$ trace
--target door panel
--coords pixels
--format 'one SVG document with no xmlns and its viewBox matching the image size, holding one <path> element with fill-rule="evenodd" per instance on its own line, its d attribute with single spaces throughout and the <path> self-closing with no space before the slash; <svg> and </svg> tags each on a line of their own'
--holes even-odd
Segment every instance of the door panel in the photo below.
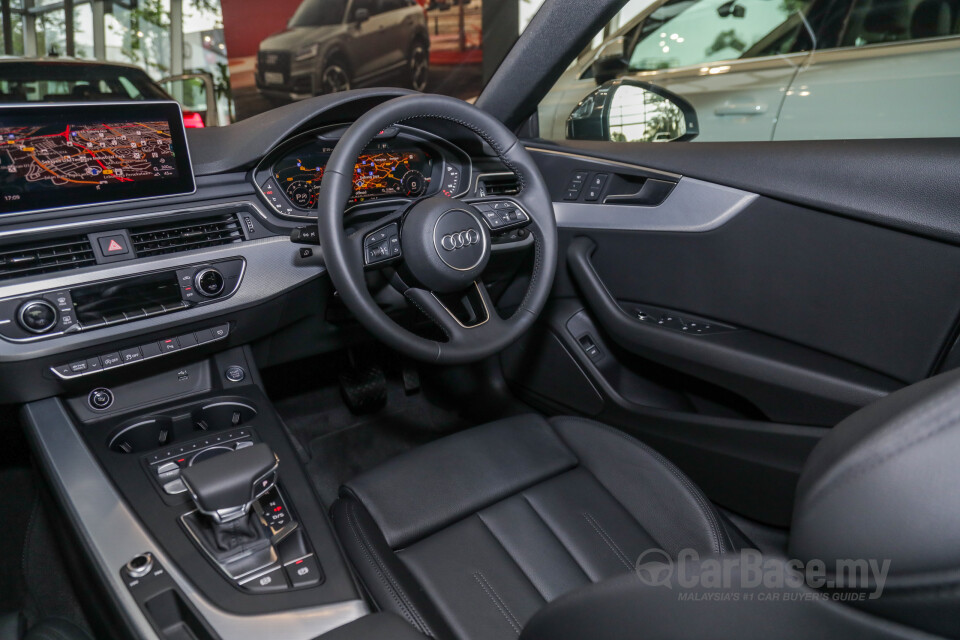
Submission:
<svg viewBox="0 0 960 640">
<path fill-rule="evenodd" d="M 662 450 L 704 486 L 712 499 L 733 511 L 773 524 L 788 525 L 794 485 L 806 455 L 827 429 L 857 409 L 934 371 L 956 338 L 960 304 L 960 221 L 953 213 L 957 184 L 946 178 L 960 151 L 939 140 L 886 142 L 690 144 L 528 144 L 555 198 L 563 263 L 542 326 L 502 358 L 507 379 L 525 397 L 545 410 L 587 413 L 631 431 Z M 549 348 L 551 370 L 577 370 L 573 388 L 548 384 L 549 372 L 536 372 L 538 350 Z M 602 192 L 573 196 L 568 189 L 571 176 L 586 172 L 588 184 L 598 173 L 607 175 Z"/>
</svg>

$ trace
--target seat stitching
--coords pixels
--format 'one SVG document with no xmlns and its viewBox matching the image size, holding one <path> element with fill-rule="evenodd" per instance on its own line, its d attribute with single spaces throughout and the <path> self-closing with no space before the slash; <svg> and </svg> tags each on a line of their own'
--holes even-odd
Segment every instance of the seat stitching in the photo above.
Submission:
<svg viewBox="0 0 960 640">
<path fill-rule="evenodd" d="M 594 582 L 590 575 L 562 539 L 543 516 L 525 493 L 520 494 L 534 513 L 540 519 L 551 534 L 557 539 L 561 546 L 570 556 L 575 564 L 581 571 L 588 580 L 592 583 Z"/>
<path fill-rule="evenodd" d="M 501 614 L 506 619 L 517 635 L 521 632 L 522 626 L 519 621 L 509 608 L 504 600 L 500 596 L 482 573 L 478 570 L 473 576 Z"/>
<path fill-rule="evenodd" d="M 503 542 L 484 520 L 482 513 L 477 513 L 478 518 L 482 524 L 518 569 L 543 599 L 546 603 L 547 599 L 546 596 L 538 589 L 529 575 Z"/>
<path fill-rule="evenodd" d="M 357 507 L 348 500 L 346 512 L 348 525 L 353 533 L 356 541 L 360 547 L 369 563 L 374 569 L 377 576 L 387 589 L 391 597 L 401 610 L 407 620 L 425 634 L 433 636 L 419 614 L 393 580 L 391 576 L 387 575 L 385 568 L 368 547 L 369 541 L 353 512 Z"/>
<path fill-rule="evenodd" d="M 568 419 L 592 426 L 599 427 L 621 438 L 638 447 L 656 460 L 688 490 L 693 497 L 707 523 L 713 546 L 713 551 L 721 553 L 727 550 L 724 542 L 719 522 L 714 511 L 700 489 L 694 484 L 671 462 L 658 452 L 639 440 L 620 431 L 604 424 L 572 417 Z"/>
<path fill-rule="evenodd" d="M 620 561 L 626 566 L 628 570 L 633 571 L 634 568 L 626 555 L 613 539 L 603 528 L 599 521 L 591 514 L 584 512 L 582 516 L 594 530 L 601 539 Z"/>
<path fill-rule="evenodd" d="M 662 549 L 664 546 L 644 525 L 640 520 L 637 515 L 632 513 L 610 490 L 596 475 L 593 471 L 583 466 L 579 467 L 593 479 L 613 502 L 620 506 L 630 519 L 637 527 L 645 535 L 652 541 L 655 547 Z"/>
</svg>

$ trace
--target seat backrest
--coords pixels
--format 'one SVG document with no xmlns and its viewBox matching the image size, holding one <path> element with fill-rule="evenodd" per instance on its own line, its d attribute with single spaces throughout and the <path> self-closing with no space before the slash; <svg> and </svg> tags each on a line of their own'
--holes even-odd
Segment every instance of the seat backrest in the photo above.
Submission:
<svg viewBox="0 0 960 640">
<path fill-rule="evenodd" d="M 789 546 L 790 556 L 803 561 L 822 560 L 828 567 L 842 559 L 890 562 L 881 595 L 856 604 L 878 615 L 949 637 L 960 638 L 960 512 L 960 369 L 912 385 L 860 410 L 840 424 L 816 446 L 806 464 L 798 485 Z"/>
</svg>

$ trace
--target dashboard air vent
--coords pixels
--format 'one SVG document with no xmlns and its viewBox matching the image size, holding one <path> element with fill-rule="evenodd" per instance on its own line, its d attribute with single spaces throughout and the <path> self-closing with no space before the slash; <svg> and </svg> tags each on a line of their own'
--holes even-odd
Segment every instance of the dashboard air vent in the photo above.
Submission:
<svg viewBox="0 0 960 640">
<path fill-rule="evenodd" d="M 90 242 L 85 235 L 78 235 L 22 244 L 0 247 L 0 280 L 49 273 L 95 265 L 96 261 Z"/>
<path fill-rule="evenodd" d="M 493 175 L 481 176 L 478 183 L 478 197 L 504 196 L 514 195 L 518 193 L 520 188 L 519 181 L 516 175 L 510 174 L 497 174 Z"/>
<path fill-rule="evenodd" d="M 244 240 L 240 224 L 235 213 L 217 215 L 199 219 L 186 220 L 130 229 L 130 235 L 137 258 L 167 254 L 240 242 Z"/>
</svg>

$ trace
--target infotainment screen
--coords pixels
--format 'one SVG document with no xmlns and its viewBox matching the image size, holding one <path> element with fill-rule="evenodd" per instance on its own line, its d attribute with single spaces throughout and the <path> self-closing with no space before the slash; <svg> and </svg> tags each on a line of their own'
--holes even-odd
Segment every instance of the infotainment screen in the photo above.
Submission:
<svg viewBox="0 0 960 640">
<path fill-rule="evenodd" d="M 174 102 L 131 102 L 122 103 L 54 104 L 0 106 L 0 215 L 15 213 L 193 193 L 195 189 L 180 106 Z"/>
</svg>

